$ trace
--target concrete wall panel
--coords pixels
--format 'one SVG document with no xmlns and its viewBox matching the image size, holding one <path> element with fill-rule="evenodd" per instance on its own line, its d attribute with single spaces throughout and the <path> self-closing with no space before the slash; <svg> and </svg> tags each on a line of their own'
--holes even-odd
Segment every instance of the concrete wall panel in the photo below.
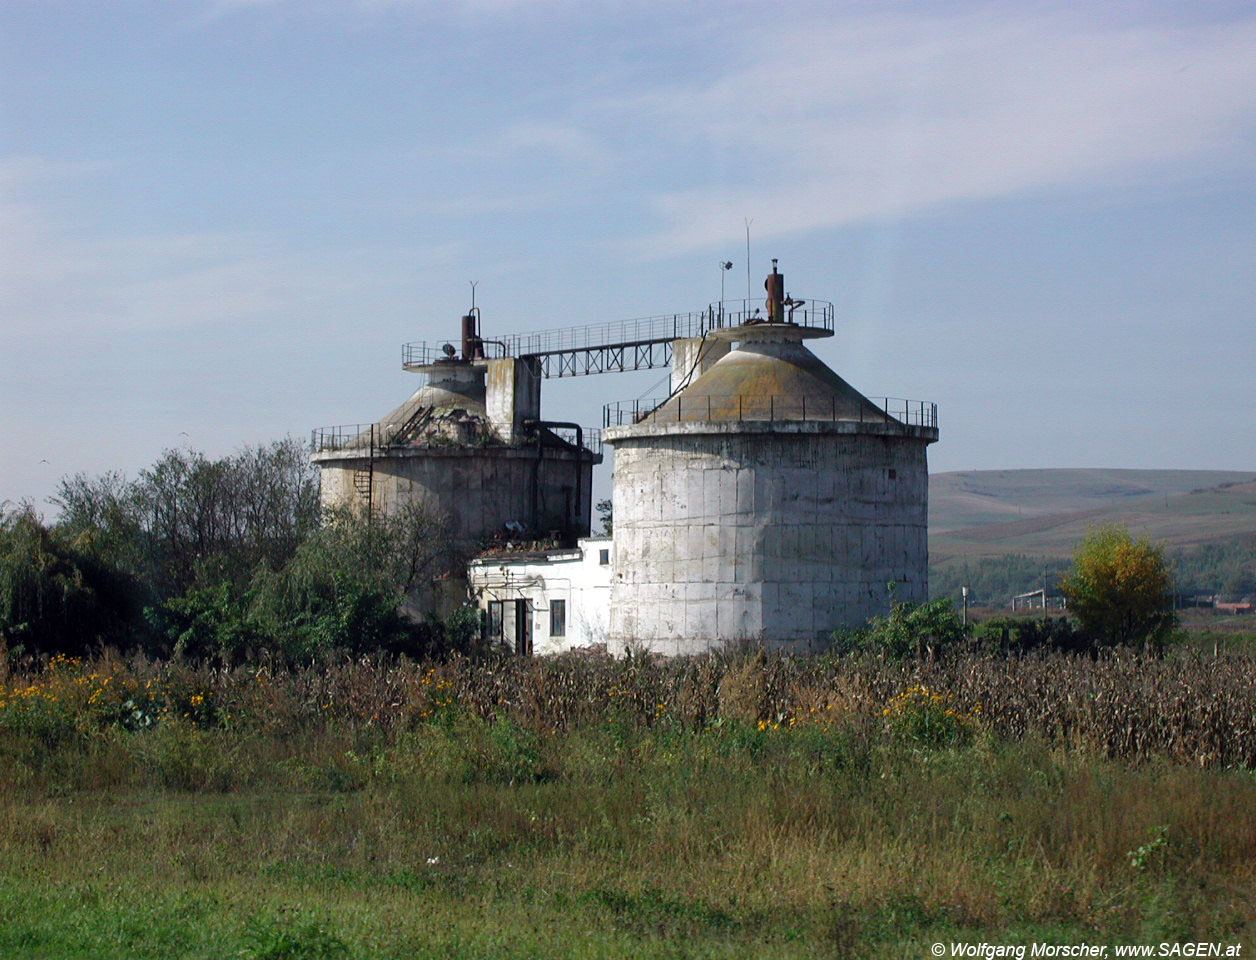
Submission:
<svg viewBox="0 0 1256 960">
<path fill-rule="evenodd" d="M 574 498 L 576 462 L 569 453 L 548 450 L 538 466 L 534 447 L 453 447 L 409 448 L 379 453 L 373 463 L 371 501 L 375 508 L 390 511 L 411 500 L 422 503 L 446 518 L 456 541 L 465 546 L 501 532 L 509 521 L 542 530 L 563 529 Z M 355 474 L 367 466 L 367 459 L 316 458 L 321 472 L 321 494 L 323 505 L 365 505 L 365 498 L 354 485 Z M 581 494 L 578 516 L 586 527 L 592 512 L 592 462 L 586 459 L 582 465 Z M 539 482 L 534 501 L 533 488 Z"/>
</svg>

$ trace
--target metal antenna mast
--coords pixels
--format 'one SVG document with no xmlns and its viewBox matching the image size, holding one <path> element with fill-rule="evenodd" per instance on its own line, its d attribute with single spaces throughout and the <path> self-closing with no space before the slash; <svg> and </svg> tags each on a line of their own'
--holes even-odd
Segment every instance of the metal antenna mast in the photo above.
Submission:
<svg viewBox="0 0 1256 960">
<path fill-rule="evenodd" d="M 750 239 L 750 225 L 754 222 L 753 218 L 745 218 L 746 246 L 746 262 L 747 284 L 747 302 L 753 299 L 751 274 Z"/>
<path fill-rule="evenodd" d="M 716 323 L 721 326 L 724 312 L 725 288 L 725 274 L 732 269 L 733 265 L 732 261 L 720 261 L 721 292 L 719 304 L 717 308 L 717 314 Z"/>
</svg>

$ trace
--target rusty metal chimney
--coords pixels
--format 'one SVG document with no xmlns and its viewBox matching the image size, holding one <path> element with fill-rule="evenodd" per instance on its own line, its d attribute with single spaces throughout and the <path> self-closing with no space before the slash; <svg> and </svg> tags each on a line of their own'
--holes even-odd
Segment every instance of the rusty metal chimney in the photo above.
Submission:
<svg viewBox="0 0 1256 960">
<path fill-rule="evenodd" d="M 475 302 L 476 288 L 478 281 L 469 281 L 471 288 L 471 304 L 467 314 L 462 317 L 462 343 L 461 360 L 468 361 L 484 358 L 483 342 L 479 334 L 479 326 L 480 312 Z"/>
<path fill-rule="evenodd" d="M 465 361 L 482 358 L 483 354 L 482 342 L 478 333 L 478 319 L 475 313 L 470 313 L 462 317 L 462 325 L 461 358 Z"/>
<path fill-rule="evenodd" d="M 766 278 L 764 286 L 768 295 L 766 305 L 767 318 L 769 322 L 779 323 L 785 321 L 785 292 L 784 275 L 778 272 L 777 265 L 778 259 L 772 258 L 772 273 Z"/>
</svg>

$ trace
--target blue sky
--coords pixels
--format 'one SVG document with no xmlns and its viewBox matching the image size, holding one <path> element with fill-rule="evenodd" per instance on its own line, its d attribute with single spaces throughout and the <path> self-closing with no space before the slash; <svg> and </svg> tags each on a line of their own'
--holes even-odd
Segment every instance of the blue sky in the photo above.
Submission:
<svg viewBox="0 0 1256 960">
<path fill-rule="evenodd" d="M 728 296 L 743 292 L 745 217 L 752 221 L 754 285 L 777 256 L 794 295 L 835 301 L 839 332 L 815 350 L 863 392 L 938 402 L 943 439 L 930 450 L 932 470 L 1078 466 L 1251 469 L 1256 403 L 1256 14 L 1248 3 L 573 3 L 554 0 L 0 0 L 0 410 L 0 499 L 46 498 L 62 474 L 118 469 L 133 474 L 171 445 L 211 452 L 384 414 L 416 386 L 398 363 L 403 340 L 453 338 L 476 279 L 486 335 L 700 309 L 719 296 L 719 260 L 733 260 Z M 597 425 L 602 402 L 660 393 L 658 371 L 546 382 L 546 414 Z"/>
</svg>

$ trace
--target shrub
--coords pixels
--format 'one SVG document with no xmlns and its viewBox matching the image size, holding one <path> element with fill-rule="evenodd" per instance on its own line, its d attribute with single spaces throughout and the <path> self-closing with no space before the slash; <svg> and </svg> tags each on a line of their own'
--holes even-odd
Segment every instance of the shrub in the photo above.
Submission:
<svg viewBox="0 0 1256 960">
<path fill-rule="evenodd" d="M 226 583 L 215 586 L 190 590 L 186 594 L 145 610 L 145 614 L 153 629 L 154 640 L 161 651 L 194 660 L 215 660 L 225 664 L 239 663 L 266 644 L 266 639 Z"/>
<path fill-rule="evenodd" d="M 418 657 L 436 652 L 446 638 L 445 627 L 437 621 L 418 623 L 399 611 L 409 592 L 421 588 L 449 557 L 443 550 L 443 527 L 438 519 L 415 504 L 395 515 L 368 515 L 349 509 L 328 512 L 323 525 L 303 542 L 290 562 L 278 570 L 259 567 L 249 591 L 250 617 L 289 659 L 306 659 L 336 650 L 354 653 L 381 651 Z M 455 631 L 464 628 L 462 621 L 454 622 Z"/>
<path fill-rule="evenodd" d="M 193 451 L 171 450 L 132 482 L 119 474 L 64 478 L 56 499 L 63 516 L 54 528 L 46 527 L 28 506 L 0 514 L 0 647 L 15 655 L 80 654 L 100 646 L 234 665 L 268 654 L 295 663 L 341 651 L 354 654 L 380 651 L 417 657 L 453 650 L 470 654 L 479 631 L 476 612 L 461 610 L 442 622 L 434 614 L 433 579 L 462 565 L 463 558 L 451 550 L 442 519 L 419 503 L 382 513 L 343 508 L 319 513 L 316 474 L 299 444 L 291 439 L 213 460 Z M 401 612 L 403 602 L 426 621 Z"/>
<path fill-rule="evenodd" d="M 441 633 L 442 645 L 445 650 L 454 651 L 465 655 L 476 651 L 481 634 L 482 623 L 480 609 L 471 605 L 463 605 L 453 612 L 441 622 Z"/>
<path fill-rule="evenodd" d="M 924 603 L 900 602 L 892 598 L 890 615 L 873 618 L 865 628 L 835 631 L 832 637 L 836 651 L 842 653 L 869 652 L 892 658 L 917 657 L 957 643 L 964 638 L 963 622 L 949 598 Z"/>
</svg>

